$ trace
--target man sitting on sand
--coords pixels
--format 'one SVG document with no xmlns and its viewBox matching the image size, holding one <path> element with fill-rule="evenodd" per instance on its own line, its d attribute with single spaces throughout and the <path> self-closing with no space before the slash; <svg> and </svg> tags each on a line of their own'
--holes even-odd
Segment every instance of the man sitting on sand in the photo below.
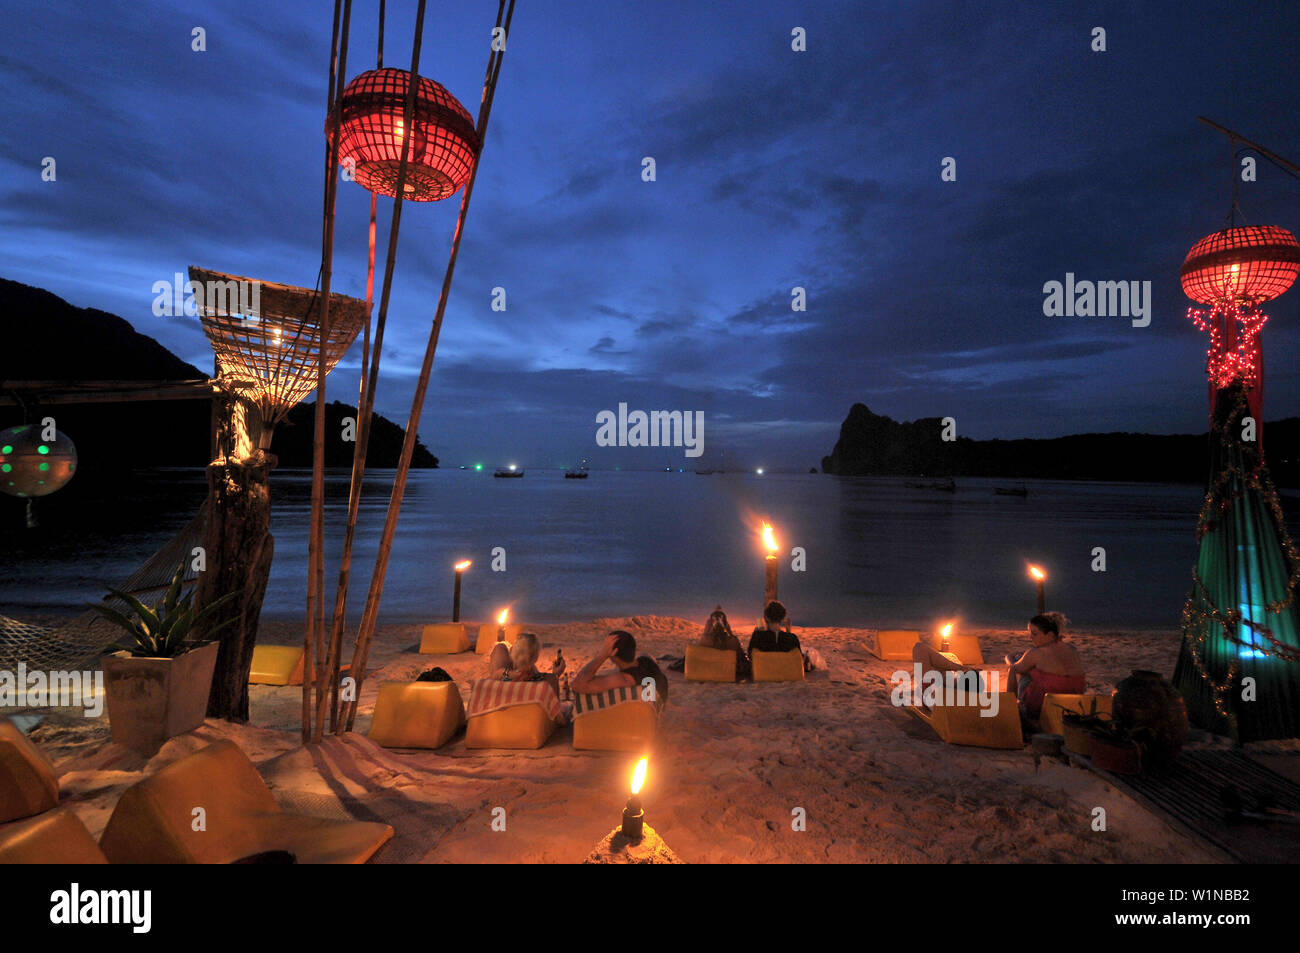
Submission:
<svg viewBox="0 0 1300 953">
<path fill-rule="evenodd" d="M 546 681 L 559 697 L 559 686 L 557 677 L 553 674 L 540 672 L 535 665 L 540 654 L 540 641 L 534 633 L 521 633 L 514 644 L 508 648 L 505 642 L 499 642 L 495 645 L 489 658 L 489 673 L 488 678 L 503 681 Z"/>
<path fill-rule="evenodd" d="M 656 662 L 648 656 L 636 657 L 636 640 L 630 633 L 622 630 L 614 630 L 606 637 L 602 649 L 580 670 L 571 683 L 572 691 L 587 694 L 598 693 L 618 688 L 635 686 L 641 688 L 646 678 L 653 679 L 657 693 L 656 698 L 666 700 L 667 692 L 667 678 Z M 615 669 L 601 674 L 596 673 L 607 662 L 612 662 Z"/>
<path fill-rule="evenodd" d="M 700 640 L 700 645 L 720 650 L 728 650 L 736 653 L 736 680 L 741 681 L 750 676 L 750 662 L 744 648 L 731 629 L 725 613 L 719 604 L 710 616 Z"/>
<path fill-rule="evenodd" d="M 750 657 L 756 651 L 770 652 L 775 651 L 801 651 L 799 639 L 789 630 L 788 614 L 785 606 L 777 600 L 767 605 L 764 611 L 763 625 L 756 628 L 751 635 L 748 650 Z"/>
<path fill-rule="evenodd" d="M 1007 691 L 1018 692 L 1023 717 L 1036 721 L 1039 717 L 1047 693 L 1080 694 L 1086 690 L 1085 670 L 1077 650 L 1071 645 L 1062 641 L 1061 632 L 1067 621 L 1062 614 L 1054 612 L 1043 615 L 1036 615 L 1028 623 L 1028 634 L 1033 647 L 1014 658 L 1008 655 L 1005 659 L 1009 666 Z"/>
</svg>

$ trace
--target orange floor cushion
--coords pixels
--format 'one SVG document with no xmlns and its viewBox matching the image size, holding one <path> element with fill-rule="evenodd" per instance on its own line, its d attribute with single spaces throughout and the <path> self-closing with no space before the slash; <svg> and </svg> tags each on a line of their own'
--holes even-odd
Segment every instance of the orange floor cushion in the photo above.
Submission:
<svg viewBox="0 0 1300 953">
<path fill-rule="evenodd" d="M 107 859 L 85 826 L 75 813 L 66 808 L 57 808 L 39 815 L 0 825 L 0 866 L 15 864 L 107 864 Z"/>
<path fill-rule="evenodd" d="M 913 656 L 913 648 L 922 634 L 917 630 L 886 630 L 869 630 L 864 646 L 870 653 L 883 660 L 911 660 Z"/>
<path fill-rule="evenodd" d="M 998 694 L 997 715 L 985 716 L 977 705 L 936 705 L 928 712 L 919 707 L 910 708 L 912 712 L 929 723 L 942 740 L 950 744 L 1009 749 L 1021 749 L 1024 745 L 1016 693 L 1004 692 Z"/>
<path fill-rule="evenodd" d="M 58 802 L 58 777 L 51 763 L 33 742 L 9 719 L 0 717 L 0 824 L 42 813 L 56 807 Z"/>
<path fill-rule="evenodd" d="M 984 658 L 978 636 L 966 634 L 957 634 L 949 637 L 949 651 L 956 656 L 962 665 L 969 666 L 979 666 L 984 664 Z"/>
<path fill-rule="evenodd" d="M 804 677 L 804 660 L 802 652 L 797 650 L 771 652 L 754 651 L 751 656 L 753 682 L 771 682 L 802 681 Z"/>
<path fill-rule="evenodd" d="M 389 681 L 381 684 L 374 710 L 368 736 L 379 745 L 390 748 L 438 748 L 448 742 L 465 722 L 465 713 L 460 691 L 454 682 L 413 681 L 409 682 Z"/>
<path fill-rule="evenodd" d="M 728 649 L 718 649 L 697 644 L 687 645 L 685 652 L 685 676 L 687 680 L 707 682 L 736 682 L 736 651 Z"/>
<path fill-rule="evenodd" d="M 573 748 L 580 750 L 607 750 L 648 753 L 653 744 L 657 729 L 658 709 L 653 703 L 644 701 L 624 701 L 607 708 L 591 708 L 576 715 L 573 724 Z M 597 696 L 585 696 L 587 700 Z"/>
<path fill-rule="evenodd" d="M 467 627 L 463 622 L 427 624 L 423 626 L 419 654 L 454 654 L 468 651 L 471 645 Z"/>
<path fill-rule="evenodd" d="M 533 703 L 512 706 L 483 714 L 468 717 L 465 743 L 468 748 L 535 749 L 543 746 L 556 728 L 556 723 L 540 704 Z"/>
<path fill-rule="evenodd" d="M 232 741 L 222 740 L 167 766 L 124 792 L 112 814 L 99 845 L 111 863 L 228 863 L 266 851 L 290 851 L 300 863 L 364 863 L 393 836 L 393 827 L 380 823 L 335 820 L 288 813 L 280 807 L 251 761 Z"/>
</svg>

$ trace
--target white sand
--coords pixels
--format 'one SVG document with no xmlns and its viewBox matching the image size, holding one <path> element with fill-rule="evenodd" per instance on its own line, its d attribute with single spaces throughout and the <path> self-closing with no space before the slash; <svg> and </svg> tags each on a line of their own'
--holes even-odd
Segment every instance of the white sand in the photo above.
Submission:
<svg viewBox="0 0 1300 953">
<path fill-rule="evenodd" d="M 1202 862 L 1220 859 L 1087 771 L 1035 758 L 1030 753 L 945 746 L 923 723 L 889 704 L 888 677 L 903 664 L 877 660 L 862 649 L 862 629 L 797 629 L 804 645 L 819 648 L 831 666 L 798 684 L 688 684 L 680 673 L 670 673 L 669 697 L 643 795 L 647 820 L 686 862 Z M 539 751 L 482 753 L 464 748 L 463 733 L 439 751 L 389 751 L 364 737 L 380 681 L 409 679 L 437 664 L 448 670 L 467 697 L 469 680 L 482 672 L 485 656 L 418 656 L 419 626 L 389 626 L 380 630 L 359 707 L 357 733 L 305 748 L 299 744 L 300 688 L 252 687 L 252 724 L 240 725 L 211 720 L 193 733 L 172 740 L 148 761 L 109 741 L 107 719 L 89 720 L 58 711 L 32 733 L 60 769 L 62 797 L 98 836 L 122 790 L 142 777 L 218 738 L 232 738 L 254 760 L 282 803 L 291 810 L 392 823 L 398 834 L 376 862 L 579 862 L 619 821 L 633 762 L 631 755 L 576 752 L 563 728 Z M 639 653 L 678 656 L 699 631 L 699 623 L 665 617 L 635 617 L 533 627 L 545 642 L 540 666 L 547 669 L 559 645 L 574 672 L 612 627 L 636 634 Z M 1179 646 L 1178 632 L 1099 631 L 1070 635 L 1088 664 L 1090 691 L 1108 692 L 1134 667 L 1171 673 Z M 1300 741 L 1249 746 L 1275 768 L 1296 776 Z M 1024 646 L 1024 635 L 1006 630 L 979 630 L 987 662 Z M 262 641 L 292 642 L 298 635 L 297 624 L 276 623 L 263 626 Z M 1108 831 L 1091 830 L 1093 808 L 1106 808 Z M 495 806 L 506 810 L 506 832 L 490 829 Z M 790 829 L 795 808 L 806 811 L 807 831 Z"/>
</svg>

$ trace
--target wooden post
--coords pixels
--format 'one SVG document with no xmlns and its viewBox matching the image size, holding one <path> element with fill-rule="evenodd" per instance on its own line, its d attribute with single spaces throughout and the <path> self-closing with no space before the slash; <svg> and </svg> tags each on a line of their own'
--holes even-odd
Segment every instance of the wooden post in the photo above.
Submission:
<svg viewBox="0 0 1300 953">
<path fill-rule="evenodd" d="M 767 555 L 765 559 L 765 571 L 764 610 L 769 603 L 777 600 L 778 560 L 775 555 Z"/>
<path fill-rule="evenodd" d="M 270 531 L 269 471 L 275 467 L 275 457 L 260 448 L 263 427 L 258 409 L 246 400 L 221 390 L 213 397 L 217 452 L 207 469 L 209 489 L 208 521 L 203 536 L 205 568 L 199 575 L 195 599 L 195 607 L 201 607 L 232 591 L 240 594 L 219 608 L 207 622 L 209 629 L 234 618 L 219 634 L 219 646 L 207 716 L 247 722 L 249 715 L 248 681 L 260 614 L 273 557 L 274 541 Z"/>
</svg>

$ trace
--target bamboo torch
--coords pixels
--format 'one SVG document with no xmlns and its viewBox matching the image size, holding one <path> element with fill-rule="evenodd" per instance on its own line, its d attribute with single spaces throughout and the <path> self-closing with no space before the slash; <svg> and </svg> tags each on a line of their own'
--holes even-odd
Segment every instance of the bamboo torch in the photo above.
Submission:
<svg viewBox="0 0 1300 953">
<path fill-rule="evenodd" d="M 471 564 L 471 560 L 464 560 L 454 564 L 454 588 L 452 622 L 460 622 L 460 610 L 462 579 L 463 573 Z"/>
<path fill-rule="evenodd" d="M 764 521 L 762 528 L 763 543 L 768 551 L 765 560 L 764 607 L 778 599 L 778 559 L 777 554 L 779 547 L 775 539 L 772 526 Z"/>
</svg>

